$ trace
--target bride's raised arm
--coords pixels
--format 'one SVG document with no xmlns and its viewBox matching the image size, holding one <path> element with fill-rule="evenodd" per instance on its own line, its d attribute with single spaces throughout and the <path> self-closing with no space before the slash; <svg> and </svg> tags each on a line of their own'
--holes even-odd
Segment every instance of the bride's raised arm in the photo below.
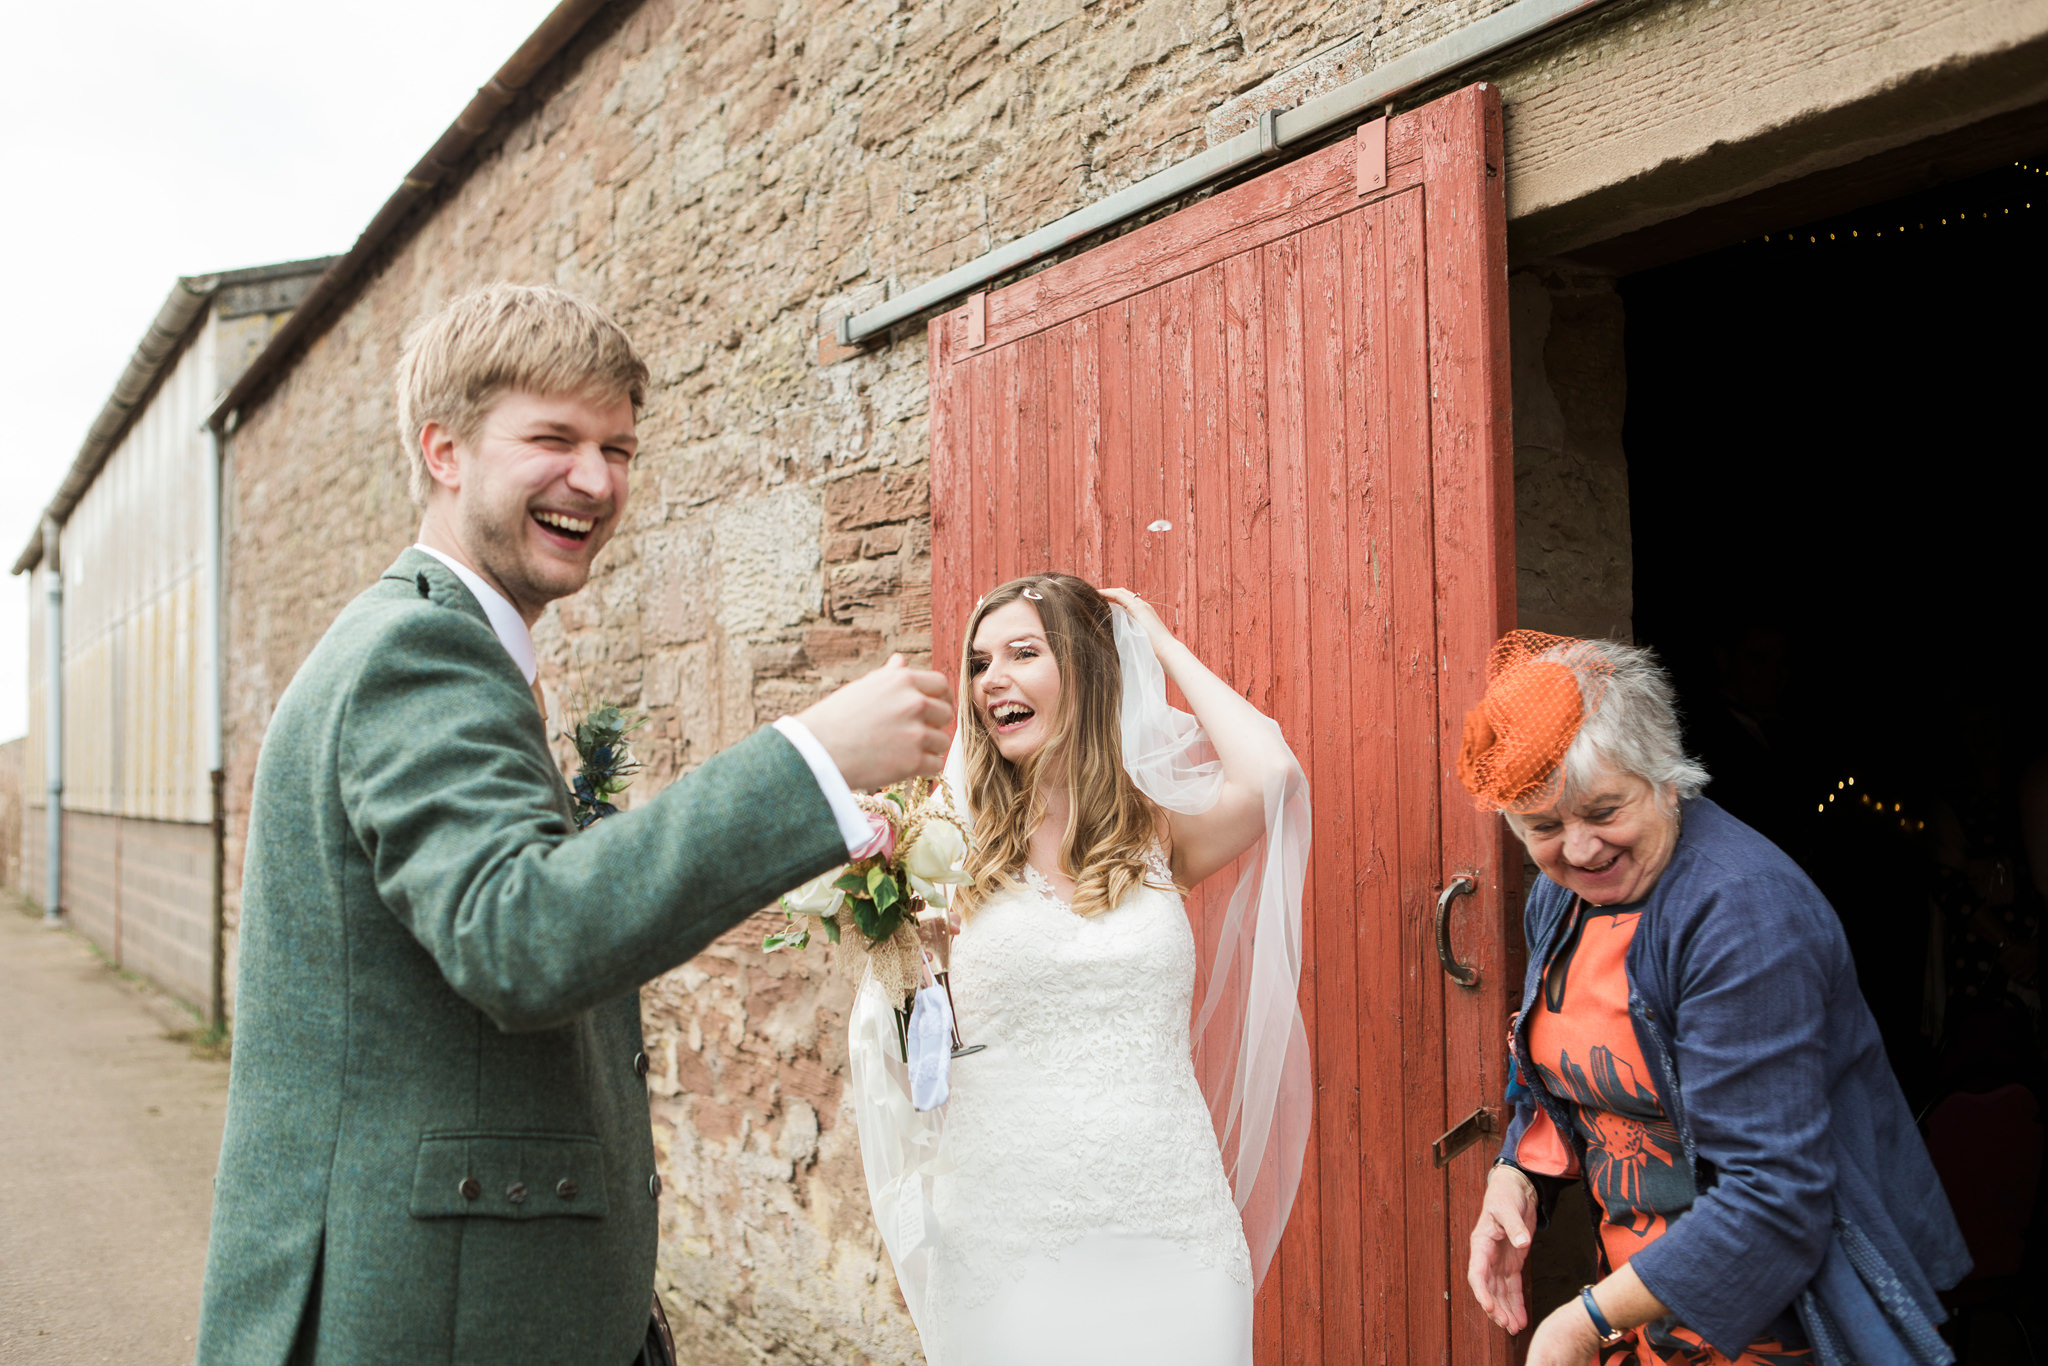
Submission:
<svg viewBox="0 0 2048 1366">
<path fill-rule="evenodd" d="M 1212 807 L 1197 813 L 1167 812 L 1172 848 L 1171 862 L 1176 881 L 1191 888 L 1229 863 L 1261 836 L 1265 827 L 1265 792 L 1296 763 L 1274 723 L 1198 660 L 1173 634 L 1149 604 L 1128 589 L 1101 589 L 1103 596 L 1126 611 L 1143 628 L 1167 677 L 1178 686 L 1214 748 L 1224 773 L 1220 796 Z"/>
</svg>

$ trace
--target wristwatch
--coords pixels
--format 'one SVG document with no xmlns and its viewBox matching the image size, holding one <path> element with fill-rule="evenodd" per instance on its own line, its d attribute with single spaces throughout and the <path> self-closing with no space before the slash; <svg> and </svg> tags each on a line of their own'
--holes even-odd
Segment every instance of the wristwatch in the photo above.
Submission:
<svg viewBox="0 0 2048 1366">
<path fill-rule="evenodd" d="M 1614 1328 L 1602 1313 L 1592 1293 L 1593 1288 L 1590 1284 L 1582 1287 L 1579 1298 L 1583 1307 L 1588 1314 L 1602 1346 L 1612 1345 L 1621 1341 L 1625 1335 L 1625 1330 Z"/>
</svg>

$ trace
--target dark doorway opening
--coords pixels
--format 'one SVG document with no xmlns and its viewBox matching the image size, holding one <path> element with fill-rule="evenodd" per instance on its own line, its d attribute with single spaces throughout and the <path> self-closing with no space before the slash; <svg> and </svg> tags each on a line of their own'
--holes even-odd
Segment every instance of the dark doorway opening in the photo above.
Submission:
<svg viewBox="0 0 2048 1366">
<path fill-rule="evenodd" d="M 2048 150 L 2043 155 L 1821 222 L 1765 231 L 1732 246 L 1626 277 L 1628 399 L 1624 441 L 1629 459 L 1637 638 L 1658 648 L 1677 678 L 1690 743 L 1716 777 L 1707 794 L 1776 841 L 1808 870 L 1840 914 L 1896 1073 L 1927 1125 L 2014 1085 L 2045 1100 L 2039 935 L 2048 914 L 2048 688 L 2038 636 L 2048 615 Z M 2048 1281 L 2039 1193 L 2016 1269 L 1971 1293 L 1992 1298 L 2020 1285 L 2029 1304 Z M 2034 1306 L 2031 1355 L 2009 1355 L 1993 1325 L 1964 1322 L 1964 1361 L 2048 1360 L 2048 1325 Z M 1980 1264 L 2012 1262 L 2003 1247 L 1977 1251 Z"/>
</svg>

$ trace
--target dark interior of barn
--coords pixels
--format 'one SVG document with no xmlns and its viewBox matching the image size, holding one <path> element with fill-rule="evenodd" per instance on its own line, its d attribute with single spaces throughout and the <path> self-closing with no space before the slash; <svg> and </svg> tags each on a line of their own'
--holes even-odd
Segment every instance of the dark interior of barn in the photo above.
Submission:
<svg viewBox="0 0 2048 1366">
<path fill-rule="evenodd" d="M 2048 147 L 1991 169 L 1825 218 L 1762 229 L 1730 245 L 1625 275 L 1628 392 L 1624 441 L 1629 461 L 1636 637 L 1661 653 L 1677 680 L 1689 744 L 1714 775 L 1707 794 L 1774 840 L 1805 867 L 1841 915 L 1864 993 L 1967 1235 L 1978 1269 L 1952 1296 L 1951 1342 L 1963 1362 L 2048 1361 L 2048 1226 L 2040 1171 L 2045 1073 L 2038 936 L 2048 913 L 2048 695 L 2039 633 L 2048 617 L 2048 339 Z"/>
</svg>

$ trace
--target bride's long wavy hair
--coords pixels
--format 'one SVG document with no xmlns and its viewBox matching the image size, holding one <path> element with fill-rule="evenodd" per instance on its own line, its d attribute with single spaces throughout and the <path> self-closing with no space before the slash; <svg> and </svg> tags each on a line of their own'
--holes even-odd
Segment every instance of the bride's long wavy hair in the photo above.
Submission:
<svg viewBox="0 0 2048 1366">
<path fill-rule="evenodd" d="M 970 879 L 958 889 L 955 903 L 965 916 L 994 893 L 1014 885 L 1026 858 L 1030 836 L 1046 815 L 1038 781 L 1047 764 L 1064 764 L 1071 791 L 1068 822 L 1060 844 L 1059 868 L 1076 882 L 1073 912 L 1088 918 L 1110 909 L 1149 875 L 1145 858 L 1157 834 L 1155 809 L 1135 786 L 1122 761 L 1120 717 L 1122 682 L 1109 602 L 1096 588 L 1071 574 L 1049 573 L 1013 580 L 991 591 L 980 601 L 964 632 L 958 714 L 965 731 L 964 754 L 969 801 L 975 814 L 976 836 L 964 867 Z M 1001 756 L 974 701 L 973 640 L 981 622 L 991 612 L 1021 599 L 1036 610 L 1060 677 L 1059 709 L 1050 741 L 1017 765 Z"/>
</svg>

